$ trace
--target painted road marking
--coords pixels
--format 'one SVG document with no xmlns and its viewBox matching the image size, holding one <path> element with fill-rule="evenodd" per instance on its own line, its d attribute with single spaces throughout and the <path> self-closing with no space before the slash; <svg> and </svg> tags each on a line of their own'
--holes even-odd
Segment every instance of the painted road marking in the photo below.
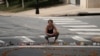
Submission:
<svg viewBox="0 0 100 56">
<path fill-rule="evenodd" d="M 69 29 L 67 30 L 74 31 L 100 31 L 100 29 Z"/>
<path fill-rule="evenodd" d="M 76 20 L 74 19 L 51 19 L 55 21 L 56 20 L 66 20 L 64 21 L 71 20 Z M 48 19 L 42 19 L 45 20 L 50 20 Z"/>
<path fill-rule="evenodd" d="M 94 25 L 72 25 L 70 26 L 62 26 L 65 27 L 98 27 Z"/>
<path fill-rule="evenodd" d="M 89 23 L 82 22 L 76 23 L 78 22 L 69 23 L 65 22 L 63 23 L 54 23 L 57 24 L 61 25 L 64 24 L 87 24 Z"/>
<path fill-rule="evenodd" d="M 100 35 L 100 33 L 94 32 L 76 32 L 77 34 L 88 35 Z"/>
<path fill-rule="evenodd" d="M 45 38 L 45 35 L 41 35 L 38 37 L 42 38 Z"/>
<path fill-rule="evenodd" d="M 79 41 L 91 41 L 84 38 L 77 36 L 73 36 L 72 39 Z"/>
<path fill-rule="evenodd" d="M 70 20 L 72 21 L 68 20 L 69 21 L 61 20 L 57 21 L 57 20 L 53 22 L 58 23 L 69 22 L 81 22 L 83 21 L 75 20 L 74 21 Z"/>
<path fill-rule="evenodd" d="M 62 17 L 37 17 L 40 19 L 49 20 L 50 19 L 54 20 L 57 19 L 55 20 L 60 19 L 74 19 L 74 18 Z"/>
<path fill-rule="evenodd" d="M 57 20 L 76 20 L 72 18 L 41 18 L 44 20 L 50 20 L 48 19 Z"/>
<path fill-rule="evenodd" d="M 25 36 L 23 36 L 19 39 L 23 42 L 36 42 L 31 39 Z"/>
</svg>

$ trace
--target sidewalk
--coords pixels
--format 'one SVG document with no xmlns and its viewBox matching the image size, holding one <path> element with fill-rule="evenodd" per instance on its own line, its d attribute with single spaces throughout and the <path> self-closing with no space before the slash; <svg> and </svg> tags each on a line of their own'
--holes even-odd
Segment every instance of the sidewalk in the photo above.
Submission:
<svg viewBox="0 0 100 56">
<path fill-rule="evenodd" d="M 0 16 L 11 16 L 15 14 L 16 13 L 4 12 L 0 11 Z"/>
<path fill-rule="evenodd" d="M 65 15 L 67 13 L 68 15 L 71 11 L 71 14 L 73 10 L 73 14 L 77 12 L 76 11 L 80 10 L 81 8 L 78 7 L 73 5 L 62 5 L 64 6 L 59 6 L 47 8 L 41 8 L 40 10 L 40 14 L 38 15 L 35 14 L 35 10 L 31 10 L 18 13 L 17 13 L 14 15 L 27 16 L 56 16 Z M 23 15 L 23 14 L 24 14 L 25 15 Z"/>
<path fill-rule="evenodd" d="M 63 15 L 71 16 L 69 15 L 74 16 L 80 14 L 84 13 L 82 14 L 88 13 L 92 14 L 93 13 L 100 13 L 100 8 L 93 8 L 85 9 L 78 7 L 80 6 L 70 5 L 60 5 L 62 6 L 58 6 L 46 8 L 41 8 L 40 10 L 40 14 L 38 15 L 35 14 L 35 9 L 21 12 L 17 13 L 6 13 L 0 12 L 0 15 L 9 16 L 25 16 L 32 17 L 36 16 L 34 17 L 39 16 L 65 16 Z"/>
</svg>

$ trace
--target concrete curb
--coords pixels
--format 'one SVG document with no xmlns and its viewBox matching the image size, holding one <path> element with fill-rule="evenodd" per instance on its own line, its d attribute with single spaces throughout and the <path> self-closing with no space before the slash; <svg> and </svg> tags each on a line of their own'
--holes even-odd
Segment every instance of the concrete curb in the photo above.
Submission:
<svg viewBox="0 0 100 56">
<path fill-rule="evenodd" d="M 80 13 L 75 13 L 69 14 L 71 13 L 67 14 L 61 14 L 51 15 L 47 15 L 50 16 L 54 17 L 57 16 L 55 17 L 67 16 L 91 16 L 100 15 L 100 13 L 94 12 L 93 13 L 89 12 L 78 12 Z M 3 15 L 1 14 L 0 16 L 15 16 L 13 15 Z M 45 16 L 45 15 L 44 14 L 44 16 Z"/>
<path fill-rule="evenodd" d="M 91 16 L 100 15 L 100 13 L 94 13 L 96 12 L 92 13 L 84 12 L 80 12 L 75 14 L 71 14 L 61 15 L 62 16 Z"/>
<path fill-rule="evenodd" d="M 85 12 L 87 13 L 79 13 L 78 16 L 87 16 L 96 15 L 100 15 L 100 13 L 91 13 Z"/>
</svg>

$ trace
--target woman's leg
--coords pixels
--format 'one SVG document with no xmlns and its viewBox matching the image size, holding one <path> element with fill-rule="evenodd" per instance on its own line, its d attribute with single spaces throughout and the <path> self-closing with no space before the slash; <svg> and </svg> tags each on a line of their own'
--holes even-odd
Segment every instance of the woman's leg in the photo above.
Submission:
<svg viewBox="0 0 100 56">
<path fill-rule="evenodd" d="M 47 36 L 49 35 L 45 36 L 45 38 L 49 44 L 49 38 L 48 40 L 49 36 Z"/>
<path fill-rule="evenodd" d="M 59 34 L 58 32 L 55 36 L 55 37 L 54 44 L 58 38 Z"/>
</svg>

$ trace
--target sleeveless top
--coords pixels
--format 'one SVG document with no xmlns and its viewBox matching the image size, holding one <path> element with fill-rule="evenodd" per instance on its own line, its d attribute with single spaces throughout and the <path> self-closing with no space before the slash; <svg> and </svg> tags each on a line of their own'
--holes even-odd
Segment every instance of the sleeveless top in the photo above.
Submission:
<svg viewBox="0 0 100 56">
<path fill-rule="evenodd" d="M 51 27 L 51 29 L 47 29 L 47 33 L 52 34 L 53 32 L 54 27 Z"/>
</svg>

